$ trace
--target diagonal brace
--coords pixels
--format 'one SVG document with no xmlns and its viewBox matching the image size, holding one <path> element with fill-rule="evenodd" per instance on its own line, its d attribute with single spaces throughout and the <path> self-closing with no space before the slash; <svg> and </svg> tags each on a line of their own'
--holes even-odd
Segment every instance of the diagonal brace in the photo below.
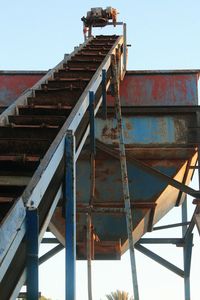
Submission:
<svg viewBox="0 0 200 300">
<path fill-rule="evenodd" d="M 184 278 L 184 271 L 168 261 L 163 258 L 152 251 L 143 246 L 139 244 L 136 244 L 135 247 L 136 249 L 148 257 L 152 259 L 158 263 L 171 271 L 181 277 Z"/>
</svg>

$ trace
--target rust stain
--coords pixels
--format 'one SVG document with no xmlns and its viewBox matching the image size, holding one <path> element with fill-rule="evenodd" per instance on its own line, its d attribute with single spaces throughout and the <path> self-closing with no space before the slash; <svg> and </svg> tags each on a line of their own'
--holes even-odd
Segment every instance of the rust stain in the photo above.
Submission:
<svg viewBox="0 0 200 300">
<path fill-rule="evenodd" d="M 114 128 L 108 128 L 108 126 L 105 126 L 102 131 L 102 136 L 105 138 L 109 138 L 113 140 L 116 140 L 118 137 L 118 131 L 116 127 Z"/>
<path fill-rule="evenodd" d="M 133 129 L 133 127 L 131 123 L 127 122 L 125 124 L 126 129 L 129 130 Z"/>
</svg>

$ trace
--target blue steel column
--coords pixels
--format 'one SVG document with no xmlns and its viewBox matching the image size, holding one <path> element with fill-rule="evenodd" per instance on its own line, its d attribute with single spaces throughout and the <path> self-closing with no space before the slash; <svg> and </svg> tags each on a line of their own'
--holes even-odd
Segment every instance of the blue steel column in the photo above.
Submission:
<svg viewBox="0 0 200 300">
<path fill-rule="evenodd" d="M 95 119 L 94 110 L 95 102 L 94 104 L 95 100 L 95 96 L 93 91 L 90 91 L 89 94 L 89 108 L 90 124 L 90 143 L 91 155 L 92 153 L 95 157 L 95 147 L 96 149 L 95 144 Z"/>
<path fill-rule="evenodd" d="M 103 69 L 102 72 L 102 106 L 103 116 L 106 120 L 107 116 L 107 99 L 106 84 L 106 70 Z"/>
<path fill-rule="evenodd" d="M 187 258 L 185 256 L 185 246 L 184 244 L 183 251 L 183 255 L 184 273 L 184 290 L 185 300 L 190 300 L 190 281 L 188 277 L 186 275 L 186 260 Z M 182 208 L 182 223 L 187 222 L 187 196 L 185 196 L 186 198 L 182 205 L 181 210 Z M 185 235 L 187 230 L 187 225 L 183 225 L 185 226 L 182 226 L 182 233 L 183 239 Z"/>
<path fill-rule="evenodd" d="M 39 250 L 38 243 L 39 226 L 38 213 L 37 209 L 31 210 L 27 209 L 26 214 L 26 235 L 27 257 L 27 299 L 30 300 L 38 300 L 39 290 L 38 270 L 39 266 L 38 251 Z"/>
<path fill-rule="evenodd" d="M 71 131 L 67 131 L 66 140 L 66 165 L 65 188 L 65 204 L 66 238 L 66 300 L 76 300 L 76 283 L 75 285 L 76 279 L 76 180 L 75 182 L 76 176 L 75 153 L 75 138 L 73 132 Z"/>
<path fill-rule="evenodd" d="M 183 255 L 184 273 L 184 290 L 185 300 L 191 300 L 190 289 L 190 277 L 191 261 L 193 242 L 193 235 L 191 232 L 187 238 L 186 237 L 185 243 L 183 249 Z M 186 198 L 182 205 L 182 221 L 183 223 L 187 222 L 187 195 Z M 182 234 L 183 238 L 185 237 L 187 230 L 187 225 L 184 225 L 182 228 Z"/>
<path fill-rule="evenodd" d="M 185 300 L 191 300 L 190 291 L 190 278 L 191 260 L 192 253 L 193 241 L 193 234 L 191 233 L 188 237 L 186 241 L 185 240 L 184 250 L 183 248 L 184 254 L 184 286 L 185 296 Z"/>
</svg>

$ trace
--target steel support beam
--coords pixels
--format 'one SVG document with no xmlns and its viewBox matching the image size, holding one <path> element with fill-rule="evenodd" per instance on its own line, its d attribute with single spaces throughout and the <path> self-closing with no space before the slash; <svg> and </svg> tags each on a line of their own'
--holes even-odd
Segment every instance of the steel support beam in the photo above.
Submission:
<svg viewBox="0 0 200 300">
<path fill-rule="evenodd" d="M 188 237 L 185 243 L 183 251 L 184 261 L 184 286 L 185 300 L 191 300 L 190 291 L 190 278 L 191 260 L 192 255 L 193 239 L 193 234 L 191 233 Z"/>
<path fill-rule="evenodd" d="M 160 230 L 173 228 L 177 227 L 186 226 L 184 225 L 188 225 L 191 223 L 189 222 L 182 222 L 180 223 L 176 223 L 167 225 L 159 226 L 154 227 L 153 230 L 154 231 Z"/>
<path fill-rule="evenodd" d="M 41 243 L 48 244 L 59 244 L 60 243 L 58 239 L 56 238 L 43 238 L 41 242 Z"/>
<path fill-rule="evenodd" d="M 184 271 L 179 268 L 173 264 L 169 262 L 163 258 L 152 251 L 143 246 L 139 244 L 136 244 L 135 247 L 136 249 L 148 257 L 152 259 L 163 266 L 171 271 L 176 274 L 183 278 L 184 278 Z"/>
<path fill-rule="evenodd" d="M 106 83 L 106 71 L 104 68 L 102 71 L 102 111 L 104 119 L 108 118 L 107 117 L 107 98 Z"/>
<path fill-rule="evenodd" d="M 38 211 L 37 209 L 31 210 L 27 209 L 26 216 L 26 233 L 27 255 L 27 299 L 30 300 L 38 300 L 39 288 L 39 269 L 38 271 L 39 266 L 38 253 L 39 248 L 38 246 L 39 224 Z"/>
<path fill-rule="evenodd" d="M 76 300 L 76 287 L 75 283 L 76 275 L 76 189 L 75 174 L 76 170 L 75 161 L 75 139 L 74 135 L 72 131 L 67 131 L 66 140 L 66 165 L 65 188 L 65 212 L 66 234 L 66 270 L 65 268 L 66 274 L 66 300 Z"/>
<path fill-rule="evenodd" d="M 192 245 L 192 241 L 193 235 L 191 230 L 189 234 L 187 234 L 187 238 L 184 240 L 183 255 L 184 274 L 184 294 L 185 300 L 190 300 L 190 271 L 191 263 Z M 182 210 L 182 222 L 187 222 L 187 217 L 188 219 L 187 212 L 187 197 L 186 199 L 183 203 L 181 208 Z M 186 235 L 188 227 L 186 225 L 182 227 L 182 237 L 184 238 Z"/>
<path fill-rule="evenodd" d="M 58 253 L 63 249 L 64 249 L 64 246 L 61 244 L 58 245 L 43 255 L 39 258 L 39 265 L 40 265 L 45 262 L 52 257 Z"/>
<path fill-rule="evenodd" d="M 25 292 L 20 292 L 18 296 L 19 299 L 23 300 L 27 300 L 27 293 Z M 38 294 L 39 299 L 41 296 L 42 296 L 40 291 Z"/>
<path fill-rule="evenodd" d="M 95 105 L 95 95 L 93 91 L 90 91 L 89 94 L 89 108 L 90 124 L 90 143 L 91 153 L 95 154 L 95 115 L 94 111 Z"/>
<path fill-rule="evenodd" d="M 184 241 L 184 239 L 182 238 L 142 238 L 137 242 L 140 244 L 170 244 L 179 245 L 183 245 Z"/>
</svg>

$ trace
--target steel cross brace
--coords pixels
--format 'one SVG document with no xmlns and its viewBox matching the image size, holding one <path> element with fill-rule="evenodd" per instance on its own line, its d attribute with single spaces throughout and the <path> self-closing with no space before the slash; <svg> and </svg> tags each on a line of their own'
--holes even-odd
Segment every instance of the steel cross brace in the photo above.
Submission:
<svg viewBox="0 0 200 300">
<path fill-rule="evenodd" d="M 39 265 L 40 265 L 45 262 L 52 257 L 58 253 L 65 248 L 64 247 L 62 244 L 58 244 L 58 245 L 54 247 L 54 248 L 50 250 L 46 253 L 40 257 L 39 258 Z"/>
<path fill-rule="evenodd" d="M 137 244 L 136 243 L 135 248 L 142 253 L 155 261 L 168 269 L 183 278 L 184 278 L 184 271 L 173 264 L 169 262 L 165 259 L 155 253 L 154 252 L 139 244 Z"/>
<path fill-rule="evenodd" d="M 182 238 L 142 238 L 136 243 L 135 248 L 142 253 L 155 261 L 184 279 L 184 294 L 185 300 L 191 300 L 190 291 L 190 276 L 191 262 L 193 242 L 193 236 L 192 231 L 194 227 L 195 223 L 194 217 L 198 209 L 198 204 L 196 208 L 191 222 L 187 222 L 187 202 L 185 201 L 182 205 L 182 223 L 180 223 L 158 227 L 158 229 L 166 229 L 178 226 L 182 226 Z M 143 246 L 141 244 L 169 244 L 169 243 L 177 246 L 178 247 L 183 247 L 183 264 L 184 268 L 183 270 L 179 268 L 165 259 Z M 196 199 L 192 202 L 195 204 L 200 203 Z M 186 226 L 189 225 L 189 227 Z"/>
<path fill-rule="evenodd" d="M 189 278 L 190 271 L 191 259 L 192 245 L 193 235 L 191 234 L 187 241 L 183 244 L 182 245 L 184 248 L 184 271 L 179 268 L 173 264 L 164 259 L 163 258 L 152 251 L 141 245 L 142 244 L 162 244 L 169 243 L 176 244 L 181 241 L 182 243 L 182 239 L 153 239 L 155 238 L 149 239 L 141 239 L 135 246 L 136 249 L 147 256 L 160 264 L 176 274 L 184 278 Z"/>
</svg>

